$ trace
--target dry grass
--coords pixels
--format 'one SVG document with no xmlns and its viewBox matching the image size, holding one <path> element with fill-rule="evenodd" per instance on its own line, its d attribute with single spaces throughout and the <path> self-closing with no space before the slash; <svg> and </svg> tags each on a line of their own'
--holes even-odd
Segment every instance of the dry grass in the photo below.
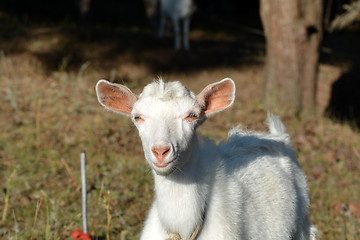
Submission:
<svg viewBox="0 0 360 240">
<path fill-rule="evenodd" d="M 24 44 L 26 51 L 7 56 L 3 54 L 0 59 L 0 130 L 0 184 L 2 191 L 0 199 L 0 210 L 3 217 L 0 223 L 0 239 L 30 239 L 33 233 L 33 239 L 68 239 L 72 230 L 81 227 L 80 151 L 86 151 L 88 159 L 87 171 L 88 183 L 88 222 L 89 230 L 94 239 L 106 239 L 108 233 L 111 239 L 137 239 L 152 198 L 152 179 L 150 171 L 144 160 L 136 130 L 127 119 L 103 110 L 96 100 L 94 88 L 97 79 L 110 78 L 116 81 L 123 80 L 137 92 L 158 73 L 144 61 L 137 63 L 138 57 L 131 52 L 119 54 L 116 60 L 118 64 L 113 64 L 114 58 L 102 65 L 100 61 L 89 64 L 85 61 L 70 70 L 66 62 L 72 58 L 65 54 L 65 60 L 60 60 L 57 69 L 49 70 L 33 51 L 40 52 L 38 42 L 53 43 L 51 39 L 36 38 L 38 43 L 32 40 Z M 321 115 L 298 119 L 283 112 L 279 106 L 278 112 L 286 124 L 299 155 L 299 160 L 308 178 L 312 202 L 310 211 L 312 221 L 322 233 L 324 239 L 357 239 L 360 233 L 360 218 L 348 209 L 351 204 L 360 202 L 360 157 L 359 153 L 360 139 L 359 133 L 348 126 L 333 122 Z M 191 89 L 198 93 L 206 84 L 231 76 L 237 84 L 237 100 L 232 108 L 212 117 L 200 128 L 200 132 L 218 141 L 226 137 L 226 130 L 234 125 L 241 124 L 256 130 L 263 130 L 266 113 L 261 103 L 262 64 L 248 65 L 241 64 L 229 66 L 220 63 L 219 67 L 210 66 L 188 71 L 163 71 L 165 80 L 181 80 Z M 323 64 L 320 69 L 319 113 L 326 107 L 331 82 L 339 76 L 341 69 Z M 100 58 L 103 49 L 96 49 L 89 43 L 90 59 Z M 37 217 L 35 226 L 33 217 L 36 210 Z M 42 198 L 44 204 L 36 205 Z M 145 51 L 146 56 L 153 54 Z"/>
</svg>

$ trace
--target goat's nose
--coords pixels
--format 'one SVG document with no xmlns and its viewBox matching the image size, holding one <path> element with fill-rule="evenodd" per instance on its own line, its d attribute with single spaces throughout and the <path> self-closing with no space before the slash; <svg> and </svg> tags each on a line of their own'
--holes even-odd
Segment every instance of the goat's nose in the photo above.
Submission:
<svg viewBox="0 0 360 240">
<path fill-rule="evenodd" d="M 156 146 L 151 149 L 154 155 L 158 160 L 159 162 L 163 162 L 165 157 L 170 153 L 170 147 L 168 146 Z"/>
</svg>

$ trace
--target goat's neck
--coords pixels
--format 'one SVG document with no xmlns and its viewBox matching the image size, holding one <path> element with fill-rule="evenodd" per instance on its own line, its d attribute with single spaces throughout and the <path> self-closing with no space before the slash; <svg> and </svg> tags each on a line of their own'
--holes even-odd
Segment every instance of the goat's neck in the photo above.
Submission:
<svg viewBox="0 0 360 240">
<path fill-rule="evenodd" d="M 156 199 L 155 202 L 161 222 L 165 226 L 167 231 L 178 233 L 183 237 L 189 237 L 192 233 L 197 225 L 202 219 L 208 195 L 209 188 L 204 170 L 205 168 L 202 162 L 200 146 L 197 136 L 194 136 L 190 157 L 185 163 L 181 169 L 177 169 L 171 174 L 167 176 L 162 176 L 154 174 Z"/>
</svg>

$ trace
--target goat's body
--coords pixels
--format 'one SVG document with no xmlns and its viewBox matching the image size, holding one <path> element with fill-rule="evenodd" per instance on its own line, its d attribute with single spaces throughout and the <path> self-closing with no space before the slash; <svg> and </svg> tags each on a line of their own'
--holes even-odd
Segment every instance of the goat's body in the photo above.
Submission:
<svg viewBox="0 0 360 240">
<path fill-rule="evenodd" d="M 225 109 L 233 103 L 235 96 L 235 85 L 231 79 L 226 79 L 209 85 L 197 96 L 178 82 L 165 83 L 161 80 L 147 85 L 139 96 L 135 95 L 125 86 L 109 83 L 103 80 L 98 82 L 97 89 L 99 102 L 108 109 L 131 117 L 139 132 L 143 146 L 145 158 L 152 169 L 155 185 L 155 197 L 141 236 L 141 240 L 166 240 L 170 235 L 185 240 L 194 239 L 193 232 L 197 240 L 246 240 L 263 239 L 300 240 L 316 239 L 316 230 L 308 220 L 308 208 L 310 203 L 306 179 L 292 149 L 289 137 L 282 122 L 276 116 L 268 115 L 269 133 L 243 131 L 239 128 L 235 128 L 230 131 L 228 140 L 217 145 L 207 138 L 198 136 L 196 132 L 197 127 L 204 122 L 209 115 Z"/>
<path fill-rule="evenodd" d="M 156 189 L 156 196 L 148 217 L 141 239 L 166 239 L 169 232 L 179 233 L 183 239 L 188 239 L 205 212 L 205 217 L 201 232 L 196 239 L 200 240 L 243 239 L 310 239 L 311 227 L 308 217 L 309 198 L 306 179 L 302 172 L 289 143 L 288 135 L 280 129 L 276 132 L 268 134 L 242 131 L 238 129 L 233 129 L 230 134 L 228 141 L 221 143 L 218 148 L 212 141 L 205 138 L 195 139 L 192 156 L 182 169 L 169 176 L 159 176 L 154 174 Z M 275 117 L 270 117 L 269 125 L 279 121 Z M 197 170 L 197 174 L 187 172 L 195 169 Z"/>
</svg>

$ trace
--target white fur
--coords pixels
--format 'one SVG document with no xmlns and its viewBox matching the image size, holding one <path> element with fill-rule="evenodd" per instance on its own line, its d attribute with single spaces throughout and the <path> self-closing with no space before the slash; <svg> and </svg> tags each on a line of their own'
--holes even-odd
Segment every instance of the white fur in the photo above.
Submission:
<svg viewBox="0 0 360 240">
<path fill-rule="evenodd" d="M 178 82 L 165 83 L 161 80 L 145 87 L 129 114 L 139 131 L 146 159 L 152 169 L 155 185 L 155 198 L 150 210 L 140 240 L 164 240 L 168 238 L 168 232 L 177 233 L 184 239 L 188 239 L 201 219 L 205 210 L 205 218 L 197 240 L 269 239 L 296 240 L 315 239 L 318 231 L 311 224 L 308 218 L 308 208 L 310 203 L 306 179 L 291 147 L 289 138 L 284 126 L 278 117 L 269 114 L 267 121 L 270 133 L 246 131 L 239 128 L 232 129 L 227 140 L 217 145 L 206 137 L 199 136 L 195 129 L 206 119 L 206 115 L 201 116 L 203 94 L 195 95 Z M 170 146 L 171 152 L 165 157 L 166 167 L 156 167 L 158 161 L 151 150 L 154 146 Z M 208 86 L 204 91 L 215 88 L 223 83 L 234 84 L 230 78 Z M 228 92 L 231 102 L 222 109 L 231 105 L 234 99 L 235 87 Z M 187 119 L 190 112 L 195 113 L 199 119 Z M 101 103 L 102 96 L 97 87 L 98 98 Z M 135 120 L 135 116 L 141 116 L 141 120 Z"/>
</svg>

